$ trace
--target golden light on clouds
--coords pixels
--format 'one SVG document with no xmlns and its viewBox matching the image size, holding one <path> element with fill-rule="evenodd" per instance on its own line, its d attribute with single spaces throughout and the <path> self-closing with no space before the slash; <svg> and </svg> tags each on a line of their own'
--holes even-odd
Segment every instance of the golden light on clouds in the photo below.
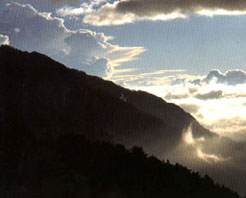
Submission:
<svg viewBox="0 0 246 198">
<path fill-rule="evenodd" d="M 183 73 L 179 74 L 177 72 L 170 70 L 173 74 L 169 73 L 168 75 L 154 76 L 145 74 L 145 78 L 140 78 L 141 74 L 134 77 L 129 77 L 128 81 L 122 77 L 120 79 L 126 82 L 126 87 L 138 90 L 140 89 L 151 93 L 163 98 L 165 101 L 177 104 L 193 116 L 204 126 L 210 130 L 220 135 L 229 137 L 238 141 L 246 141 L 246 93 L 245 89 L 246 79 L 246 73 L 241 70 L 233 70 L 222 73 L 217 70 L 213 70 L 205 76 L 188 75 Z M 139 85 L 131 85 L 131 81 L 136 84 L 139 83 Z"/>
<path fill-rule="evenodd" d="M 197 157 L 204 161 L 208 163 L 216 163 L 224 161 L 224 159 L 223 158 L 218 156 L 214 154 L 208 154 L 203 151 L 203 147 L 206 146 L 208 146 L 207 144 L 208 142 L 204 143 L 207 140 L 203 137 L 195 138 L 193 136 L 192 129 L 192 125 L 190 125 L 183 133 L 183 140 L 185 144 L 192 147 L 195 151 Z M 205 143 L 207 145 L 205 145 L 203 144 Z"/>
<path fill-rule="evenodd" d="M 197 151 L 197 156 L 203 160 L 208 163 L 217 163 L 223 161 L 223 159 L 222 159 L 217 156 L 213 154 L 207 154 L 203 152 L 202 151 L 202 150 L 198 148 Z"/>
<path fill-rule="evenodd" d="M 183 133 L 183 139 L 185 142 L 186 143 L 189 145 L 194 145 L 195 143 L 195 141 L 193 137 L 192 132 L 191 126 L 189 126 L 186 132 Z"/>
</svg>

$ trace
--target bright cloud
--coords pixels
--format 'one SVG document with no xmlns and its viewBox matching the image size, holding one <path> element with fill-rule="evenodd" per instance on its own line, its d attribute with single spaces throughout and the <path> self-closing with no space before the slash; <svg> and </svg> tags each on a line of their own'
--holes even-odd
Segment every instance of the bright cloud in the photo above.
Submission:
<svg viewBox="0 0 246 198">
<path fill-rule="evenodd" d="M 116 67 L 125 62 L 132 61 L 141 53 L 145 50 L 143 47 L 123 47 L 109 43 L 114 38 L 106 36 L 102 33 L 93 32 L 87 29 L 82 29 L 74 31 L 67 29 L 64 24 L 64 20 L 62 18 L 54 17 L 50 13 L 38 12 L 35 8 L 28 4 L 13 3 L 9 3 L 0 8 L 0 33 L 8 36 L 12 46 L 23 50 L 32 51 L 37 51 L 46 54 L 59 61 L 71 67 L 81 69 L 91 74 L 101 76 L 112 76 L 115 71 L 117 70 Z M 5 42 L 8 41 L 5 36 Z"/>
<path fill-rule="evenodd" d="M 194 14 L 202 15 L 212 17 L 218 15 L 242 15 L 246 14 L 246 2 L 241 0 L 224 0 L 220 1 L 202 0 L 180 0 L 176 1 L 164 0 L 120 0 L 116 1 L 110 2 L 102 1 L 105 3 L 95 5 L 95 2 L 89 3 L 83 3 L 80 8 L 70 7 L 66 7 L 58 10 L 58 14 L 65 16 L 70 15 L 85 15 L 83 20 L 85 23 L 89 23 L 93 25 L 116 25 L 128 23 L 131 23 L 137 20 L 169 20 L 179 18 L 184 18 L 189 15 Z"/>
<path fill-rule="evenodd" d="M 184 143 L 190 146 L 192 146 L 196 153 L 197 157 L 204 161 L 208 163 L 216 163 L 224 161 L 225 159 L 222 158 L 222 157 L 212 153 L 208 153 L 210 154 L 204 152 L 203 149 L 206 145 L 207 147 L 210 142 L 211 141 L 207 141 L 206 143 L 206 138 L 204 137 L 194 138 L 193 136 L 192 127 L 191 125 L 184 131 L 183 135 L 183 139 Z"/>
<path fill-rule="evenodd" d="M 214 162 L 216 163 L 222 161 L 222 159 L 217 156 L 216 155 L 203 153 L 199 148 L 197 151 L 198 157 L 199 157 L 205 161 L 209 163 Z"/>
<path fill-rule="evenodd" d="M 205 76 L 194 76 L 183 74 L 156 75 L 149 74 L 145 74 L 143 79 L 142 75 L 130 76 L 125 82 L 124 86 L 134 89 L 141 89 L 157 95 L 170 102 L 177 104 L 193 115 L 202 125 L 215 132 L 223 136 L 227 136 L 240 141 L 246 141 L 246 93 L 245 89 L 246 83 L 246 75 L 245 71 L 239 70 L 233 70 L 223 73 L 218 70 L 212 70 Z M 121 83 L 122 77 L 118 79 L 118 83 Z"/>
<path fill-rule="evenodd" d="M 89 1 L 83 1 L 83 3 L 81 3 L 80 7 L 65 6 L 57 9 L 57 14 L 61 16 L 76 16 L 83 15 L 87 13 L 93 12 L 96 7 L 98 7 L 106 2 L 108 0 L 91 0 Z"/>
<path fill-rule="evenodd" d="M 0 34 L 0 46 L 3 45 L 9 45 L 9 37 L 5 35 Z"/>
</svg>

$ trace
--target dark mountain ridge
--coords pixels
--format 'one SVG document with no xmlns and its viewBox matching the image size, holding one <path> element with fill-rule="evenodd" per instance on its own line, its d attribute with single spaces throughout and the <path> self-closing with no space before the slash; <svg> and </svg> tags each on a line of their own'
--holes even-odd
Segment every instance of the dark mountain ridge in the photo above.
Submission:
<svg viewBox="0 0 246 198">
<path fill-rule="evenodd" d="M 132 164 L 126 150 L 117 152 L 111 157 L 114 148 L 123 148 L 106 144 L 102 147 L 100 141 L 106 141 L 112 143 L 120 143 L 129 148 L 135 145 L 142 146 L 147 153 L 152 153 L 164 157 L 165 153 L 179 145 L 184 131 L 190 125 L 194 130 L 193 137 L 214 137 L 215 135 L 205 129 L 189 114 L 176 105 L 167 103 L 160 98 L 142 91 L 132 91 L 121 87 L 113 83 L 94 76 L 90 76 L 81 71 L 70 69 L 44 55 L 34 52 L 23 52 L 8 46 L 0 46 L 0 53 L 0 169 L 4 174 L 0 177 L 0 193 L 5 192 L 2 197 L 25 197 L 31 191 L 32 197 L 43 197 L 34 193 L 50 188 L 45 183 L 46 180 L 50 186 L 66 185 L 66 174 L 72 181 L 71 186 L 75 187 L 76 175 L 85 182 L 89 177 L 90 183 L 79 181 L 79 185 L 86 185 L 90 189 L 98 188 L 102 183 L 95 182 L 97 176 L 92 172 L 88 176 L 80 170 L 84 163 L 97 169 L 101 169 L 97 163 L 106 163 L 103 167 L 109 165 L 109 169 L 105 169 L 105 183 L 110 177 L 110 162 L 114 163 L 123 152 L 126 163 L 123 168 L 128 179 L 123 184 L 119 182 L 120 188 L 116 188 L 117 192 L 124 190 L 123 185 L 132 180 L 131 173 L 138 167 L 134 166 L 124 169 L 127 164 Z M 183 184 L 175 180 L 167 189 L 163 196 L 159 195 L 154 197 L 180 197 L 168 188 L 178 182 L 177 188 Z M 136 195 L 140 196 L 144 187 L 140 181 L 136 178 Z M 239 197 L 236 193 L 227 190 L 225 197 Z M 148 166 L 137 174 L 145 174 L 146 169 L 154 167 Z M 189 192 L 186 197 L 193 191 L 193 187 L 187 187 Z M 139 166 L 146 160 L 136 160 Z M 119 172 L 121 167 L 119 162 L 115 167 Z M 123 194 L 122 197 L 137 197 L 132 195 Z M 57 182 L 57 177 L 63 177 L 61 183 Z M 87 142 L 84 138 L 98 142 L 93 143 Z M 111 182 L 107 189 L 115 188 Z M 193 197 L 199 197 L 197 190 Z M 62 197 L 66 196 L 61 188 Z M 145 159 L 147 155 L 139 153 Z M 94 184 L 90 184 L 92 175 Z M 18 193 L 12 196 L 11 191 Z M 160 184 L 155 184 L 154 189 Z M 213 192 L 220 191 L 216 188 Z M 106 161 L 112 157 L 112 161 Z M 99 187 L 101 193 L 103 188 Z M 107 193 L 103 196 L 109 197 Z M 88 197 L 99 197 L 94 195 Z M 50 194 L 44 197 L 53 196 Z M 49 174 L 54 175 L 49 178 Z M 221 193 L 224 194 L 223 187 Z M 103 160 L 100 155 L 104 156 Z"/>
<path fill-rule="evenodd" d="M 130 144 L 135 144 L 137 140 L 144 142 L 147 137 L 140 138 L 138 133 L 147 134 L 153 129 L 157 128 L 156 132 L 160 133 L 160 129 L 167 128 L 160 120 L 148 114 L 138 110 L 130 104 L 123 102 L 119 99 L 111 96 L 103 91 L 96 90 L 87 83 L 86 74 L 78 71 L 65 68 L 64 66 L 42 55 L 35 52 L 30 54 L 19 52 L 9 47 L 3 47 L 0 49 L 1 71 L 1 80 L 3 101 L 2 122 L 6 129 L 18 128 L 19 129 L 23 128 L 23 131 L 35 131 L 36 139 L 46 135 L 47 130 L 55 136 L 61 133 L 79 133 L 84 135 L 88 138 L 124 142 Z M 151 140 L 149 136 L 147 141 Z"/>
<path fill-rule="evenodd" d="M 21 52 L 8 46 L 3 46 L 0 48 L 1 80 L 3 101 L 5 112 L 3 110 L 2 119 L 8 117 L 7 120 L 14 120 L 10 125 L 17 120 L 21 123 L 29 123 L 24 127 L 37 128 L 37 134 L 45 134 L 47 126 L 53 129 L 54 134 L 64 131 L 74 133 L 80 133 L 92 139 L 102 139 L 110 141 L 117 141 L 130 146 L 137 144 L 153 151 L 166 151 L 169 146 L 178 144 L 182 136 L 182 131 L 192 123 L 192 127 L 196 128 L 194 136 L 213 136 L 210 132 L 200 126 L 191 115 L 185 112 L 179 107 L 173 104 L 167 103 L 160 98 L 142 91 L 132 91 L 121 87 L 111 82 L 103 80 L 97 77 L 87 75 L 83 72 L 76 70 L 67 68 L 63 65 L 47 57 L 36 52 Z M 4 125 L 9 124 L 9 121 L 3 120 Z M 164 148 L 159 149 L 159 145 L 165 145 Z M 161 144 L 157 141 L 162 141 L 167 144 Z M 121 100 L 122 95 L 126 100 Z M 173 144 L 168 145 L 169 141 Z M 90 133 L 87 132 L 89 128 Z"/>
</svg>

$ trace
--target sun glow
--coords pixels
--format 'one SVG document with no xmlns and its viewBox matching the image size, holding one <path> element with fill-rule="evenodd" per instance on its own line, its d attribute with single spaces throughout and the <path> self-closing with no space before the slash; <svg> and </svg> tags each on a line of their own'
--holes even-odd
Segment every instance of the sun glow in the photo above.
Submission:
<svg viewBox="0 0 246 198">
<path fill-rule="evenodd" d="M 214 154 L 208 154 L 202 151 L 203 145 L 204 147 L 203 143 L 205 140 L 205 138 L 204 137 L 194 138 L 192 132 L 192 126 L 191 124 L 183 134 L 183 140 L 185 144 L 193 147 L 196 153 L 196 156 L 202 160 L 208 163 L 217 163 L 223 161 L 223 159 L 218 156 L 217 156 Z"/>
<path fill-rule="evenodd" d="M 208 82 L 192 83 L 196 80 L 207 78 L 206 76 L 204 77 L 194 76 L 193 78 L 189 76 L 183 76 L 183 74 L 173 74 L 178 79 L 185 80 L 180 82 L 176 80 L 167 75 L 162 77 L 158 76 L 151 76 L 147 81 L 144 85 L 138 86 L 138 90 L 140 89 L 151 93 L 161 97 L 168 102 L 174 103 L 178 105 L 193 116 L 206 128 L 222 136 L 225 136 L 237 141 L 241 141 L 242 140 L 241 136 L 244 134 L 243 142 L 246 138 L 246 132 L 245 128 L 246 118 L 246 113 L 245 109 L 246 105 L 246 100 L 245 83 L 232 84 L 224 83 L 219 83 L 212 79 L 212 80 Z M 126 86 L 135 90 L 137 86 Z M 191 143 L 190 134 L 187 138 Z M 241 72 L 236 70 L 232 72 L 240 73 Z M 238 74 L 238 79 L 243 74 Z M 226 78 L 226 72 L 225 74 L 223 78 Z M 141 82 L 142 78 L 137 80 Z"/>
<path fill-rule="evenodd" d="M 216 163 L 222 161 L 224 160 L 222 159 L 217 156 L 213 154 L 207 154 L 203 152 L 202 151 L 202 150 L 198 148 L 197 151 L 197 156 L 208 163 Z"/>
<path fill-rule="evenodd" d="M 188 130 L 183 134 L 183 138 L 185 142 L 186 143 L 190 145 L 196 144 L 195 143 L 195 141 L 192 134 L 191 127 L 188 127 Z"/>
</svg>

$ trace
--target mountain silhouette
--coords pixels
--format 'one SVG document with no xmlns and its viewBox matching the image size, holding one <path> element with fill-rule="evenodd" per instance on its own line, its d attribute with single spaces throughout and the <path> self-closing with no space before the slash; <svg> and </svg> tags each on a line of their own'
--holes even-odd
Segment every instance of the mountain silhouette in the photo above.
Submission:
<svg viewBox="0 0 246 198">
<path fill-rule="evenodd" d="M 182 136 L 182 131 L 192 123 L 192 127 L 196 128 L 194 136 L 212 136 L 211 133 L 199 125 L 193 117 L 174 104 L 167 103 L 160 98 L 145 92 L 139 91 L 132 91 L 121 87 L 109 81 L 106 81 L 94 76 L 90 76 L 81 71 L 70 69 L 44 55 L 34 52 L 30 53 L 17 50 L 8 46 L 2 46 L 0 49 L 1 78 L 2 102 L 2 122 L 6 129 L 15 127 L 20 128 L 24 127 L 26 132 L 35 130 L 36 136 L 41 136 L 46 135 L 47 129 L 51 129 L 53 135 L 64 133 L 77 133 L 82 134 L 87 138 L 103 140 L 122 143 L 129 146 L 137 145 L 142 146 L 153 152 L 166 151 L 179 143 Z"/>
<path fill-rule="evenodd" d="M 166 102 L 160 98 L 145 92 L 126 89 L 110 82 L 74 69 L 70 69 L 46 56 L 35 52 L 30 53 L 20 51 L 9 46 L 0 46 L 0 122 L 1 126 L 0 141 L 0 169 L 3 173 L 0 177 L 0 197 L 113 197 L 224 197 L 238 197 L 238 194 L 224 187 L 216 185 L 209 177 L 203 178 L 180 165 L 173 166 L 168 163 L 161 162 L 154 157 L 147 157 L 140 147 L 134 147 L 136 145 L 143 147 L 148 154 L 153 154 L 160 156 L 179 145 L 184 131 L 191 126 L 194 130 L 193 137 L 213 137 L 217 136 L 205 129 L 190 115 L 177 106 Z M 130 152 L 124 148 L 130 148 L 134 148 Z"/>
</svg>

